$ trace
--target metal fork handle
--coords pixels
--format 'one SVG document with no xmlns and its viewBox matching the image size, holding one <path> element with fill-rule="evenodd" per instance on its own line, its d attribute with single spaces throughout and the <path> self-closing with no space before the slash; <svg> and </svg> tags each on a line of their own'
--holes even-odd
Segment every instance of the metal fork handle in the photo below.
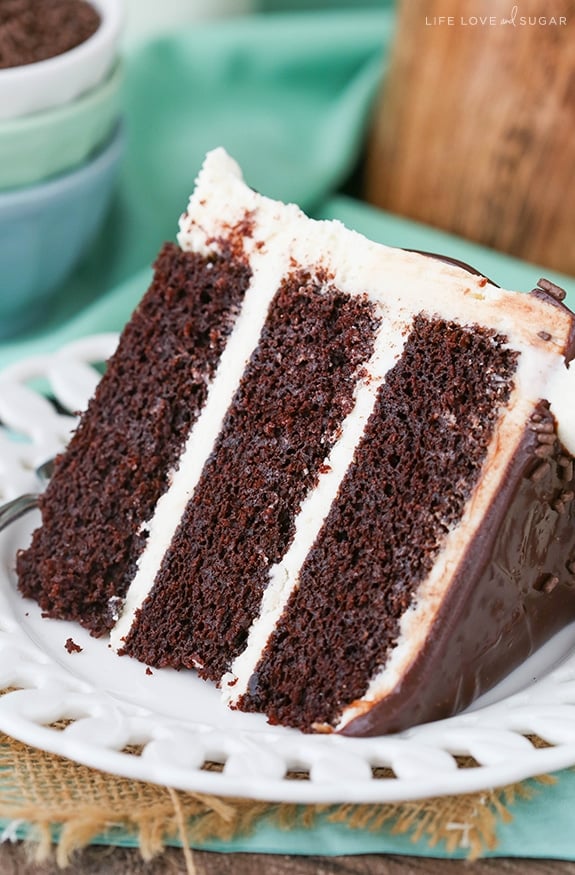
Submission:
<svg viewBox="0 0 575 875">
<path fill-rule="evenodd" d="M 36 494 L 24 494 L 0 506 L 0 532 L 14 521 L 22 516 L 29 511 L 37 507 L 39 496 Z"/>
</svg>

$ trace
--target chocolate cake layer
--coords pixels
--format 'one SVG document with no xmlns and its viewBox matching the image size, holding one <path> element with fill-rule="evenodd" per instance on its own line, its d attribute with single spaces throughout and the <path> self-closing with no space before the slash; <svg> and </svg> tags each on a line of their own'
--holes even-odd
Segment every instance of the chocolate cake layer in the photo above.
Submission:
<svg viewBox="0 0 575 875">
<path fill-rule="evenodd" d="M 364 695 L 371 678 L 385 665 L 388 651 L 397 642 L 400 618 L 411 604 L 418 586 L 429 574 L 447 533 L 456 527 L 479 477 L 497 421 L 512 389 L 518 354 L 506 347 L 506 338 L 480 326 L 466 326 L 418 315 L 401 357 L 380 388 L 375 408 L 335 502 L 301 570 L 298 583 L 252 677 L 248 690 L 237 704 L 243 710 L 265 711 L 271 722 L 284 723 L 306 730 L 317 724 L 336 724 L 343 708 Z"/>
<path fill-rule="evenodd" d="M 325 459 L 338 436 L 340 424 L 353 407 L 353 394 L 363 363 L 369 360 L 378 323 L 373 303 L 360 296 L 352 298 L 329 286 L 328 277 L 294 272 L 284 280 L 273 301 L 257 347 L 245 371 L 214 448 L 149 595 L 125 641 L 125 651 L 154 666 L 198 667 L 202 675 L 218 680 L 244 644 L 250 624 L 258 612 L 271 565 L 279 561 L 293 538 L 295 517 L 305 496 L 315 487 Z"/>
<path fill-rule="evenodd" d="M 112 627 L 146 539 L 139 528 L 150 516 L 159 497 L 169 486 L 169 476 L 189 431 L 204 404 L 208 387 L 250 281 L 250 269 L 238 257 L 184 253 L 174 244 L 166 244 L 156 263 L 154 281 L 124 332 L 118 348 L 66 452 L 59 460 L 53 477 L 41 501 L 42 527 L 35 532 L 31 547 L 17 556 L 20 592 L 37 600 L 46 615 L 78 621 L 99 636 Z"/>
</svg>

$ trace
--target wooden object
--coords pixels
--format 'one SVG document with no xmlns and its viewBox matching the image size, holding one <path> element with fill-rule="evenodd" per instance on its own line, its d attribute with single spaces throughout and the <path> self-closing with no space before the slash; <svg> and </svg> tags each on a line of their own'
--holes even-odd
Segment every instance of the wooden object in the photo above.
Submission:
<svg viewBox="0 0 575 875">
<path fill-rule="evenodd" d="M 78 853 L 69 869 L 59 869 L 55 862 L 40 864 L 30 863 L 25 846 L 0 845 L 0 875 L 188 875 L 195 870 L 195 875 L 573 875 L 575 864 L 567 861 L 512 859 L 484 859 L 474 862 L 388 855 L 367 855 L 336 857 L 268 855 L 264 854 L 233 854 L 193 851 L 193 870 L 186 867 L 181 849 L 170 849 L 151 862 L 143 862 L 138 850 L 92 846 Z"/>
<path fill-rule="evenodd" d="M 515 7 L 510 0 L 398 0 L 398 29 L 368 148 L 365 198 L 376 205 L 536 263 L 575 275 L 575 0 L 525 0 Z"/>
</svg>

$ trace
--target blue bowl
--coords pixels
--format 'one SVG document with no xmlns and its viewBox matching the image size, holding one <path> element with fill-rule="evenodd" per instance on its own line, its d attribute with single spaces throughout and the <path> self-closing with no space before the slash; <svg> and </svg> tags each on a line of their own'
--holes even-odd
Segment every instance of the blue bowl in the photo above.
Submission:
<svg viewBox="0 0 575 875">
<path fill-rule="evenodd" d="M 12 336 L 40 321 L 50 305 L 54 293 L 71 272 L 90 245 L 104 220 L 114 189 L 123 146 L 122 129 L 118 126 L 109 142 L 92 158 L 75 171 L 57 177 L 45 183 L 0 193 L 0 337 Z"/>
</svg>

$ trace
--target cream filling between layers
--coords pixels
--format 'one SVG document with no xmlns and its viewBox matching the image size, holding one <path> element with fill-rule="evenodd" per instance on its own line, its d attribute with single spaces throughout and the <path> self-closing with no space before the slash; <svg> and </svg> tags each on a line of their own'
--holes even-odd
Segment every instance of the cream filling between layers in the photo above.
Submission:
<svg viewBox="0 0 575 875">
<path fill-rule="evenodd" d="M 353 409 L 343 421 L 340 436 L 325 459 L 317 486 L 305 498 L 295 520 L 295 534 L 290 546 L 281 561 L 270 568 L 268 584 L 263 596 L 259 615 L 250 628 L 245 648 L 232 664 L 231 669 L 222 679 L 222 694 L 225 701 L 232 705 L 245 692 L 260 655 L 284 610 L 288 600 L 296 585 L 300 570 L 315 540 L 336 497 L 342 480 L 348 469 L 376 402 L 378 389 L 401 355 L 408 335 L 408 325 L 404 332 L 390 332 L 388 324 L 383 320 L 375 338 L 374 351 L 365 366 L 365 376 L 356 384 Z"/>
</svg>

